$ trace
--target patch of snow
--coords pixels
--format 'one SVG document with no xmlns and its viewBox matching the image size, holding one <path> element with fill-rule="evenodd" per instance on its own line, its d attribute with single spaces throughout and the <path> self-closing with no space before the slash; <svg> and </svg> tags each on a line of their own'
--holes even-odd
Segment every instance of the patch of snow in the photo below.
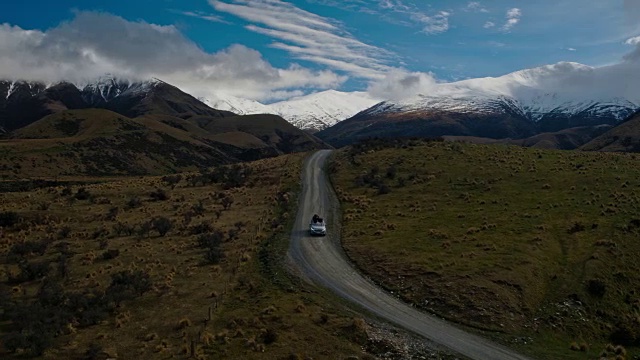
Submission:
<svg viewBox="0 0 640 360">
<path fill-rule="evenodd" d="M 257 101 L 230 96 L 219 96 L 214 99 L 204 99 L 205 104 L 217 109 L 231 111 L 240 115 L 264 113 L 279 115 L 295 126 L 301 129 L 316 131 L 329 127 L 356 114 L 372 106 L 381 100 L 371 98 L 366 92 L 343 92 L 332 90 L 328 90 L 269 104 L 263 104 Z"/>
<path fill-rule="evenodd" d="M 12 94 L 15 90 L 16 88 L 16 84 L 15 82 L 11 82 L 7 93 L 6 96 L 5 100 L 7 100 Z"/>
</svg>

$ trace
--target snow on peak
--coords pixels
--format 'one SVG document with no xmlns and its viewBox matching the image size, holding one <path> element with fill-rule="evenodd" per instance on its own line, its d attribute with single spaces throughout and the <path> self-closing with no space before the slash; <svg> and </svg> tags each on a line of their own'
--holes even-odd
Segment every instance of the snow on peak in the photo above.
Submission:
<svg viewBox="0 0 640 360">
<path fill-rule="evenodd" d="M 640 108 L 640 99 L 629 99 L 605 89 L 600 88 L 596 68 L 574 62 L 562 62 L 555 64 L 517 71 L 498 77 L 477 78 L 448 83 L 439 83 L 432 86 L 428 91 L 400 101 L 387 102 L 382 106 L 371 109 L 370 113 L 414 111 L 428 109 L 461 112 L 479 112 L 486 113 L 510 111 L 522 114 L 533 121 L 538 121 L 547 114 L 560 113 L 571 115 L 586 113 L 612 117 L 621 120 L 632 110 Z"/>
<path fill-rule="evenodd" d="M 240 115 L 263 113 L 275 114 L 281 116 L 298 128 L 315 131 L 329 127 L 340 121 L 344 120 L 372 106 L 381 100 L 371 98 L 366 92 L 342 92 L 334 90 L 328 90 L 298 97 L 266 105 L 256 101 L 230 96 L 219 96 L 203 101 L 208 105 L 217 109 L 231 111 Z"/>
</svg>

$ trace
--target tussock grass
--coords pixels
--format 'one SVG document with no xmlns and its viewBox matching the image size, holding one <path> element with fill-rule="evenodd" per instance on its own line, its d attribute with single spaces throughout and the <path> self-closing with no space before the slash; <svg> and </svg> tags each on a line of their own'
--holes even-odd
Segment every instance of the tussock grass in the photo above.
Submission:
<svg viewBox="0 0 640 360">
<path fill-rule="evenodd" d="M 390 146 L 374 142 L 340 150 L 334 157 L 331 176 L 343 209 L 343 243 L 348 255 L 370 277 L 405 300 L 425 310 L 463 324 L 497 333 L 504 341 L 544 358 L 578 359 L 587 356 L 595 358 L 608 341 L 625 346 L 630 353 L 638 352 L 640 337 L 636 331 L 639 295 L 640 269 L 637 259 L 640 255 L 640 222 L 637 215 L 640 210 L 640 168 L 635 155 L 540 150 L 516 147 L 437 142 L 410 141 Z M 392 167 L 394 178 L 407 180 L 394 183 L 374 170 Z M 376 187 L 383 180 L 390 186 L 390 193 L 380 194 Z M 525 346 L 513 337 L 532 338 Z M 393 230 L 379 227 L 383 221 L 394 225 Z M 584 339 L 587 349 L 580 342 L 568 347 L 576 339 Z"/>
<path fill-rule="evenodd" d="M 149 290 L 134 299 L 122 301 L 112 314 L 106 314 L 94 324 L 83 326 L 71 323 L 60 328 L 60 335 L 53 337 L 45 358 L 82 358 L 91 346 L 114 347 L 120 358 L 166 359 L 191 355 L 194 341 L 194 358 L 240 358 L 244 359 L 285 358 L 293 352 L 315 358 L 340 358 L 351 355 L 362 356 L 361 344 L 346 339 L 343 324 L 351 318 L 339 309 L 326 308 L 327 296 L 307 290 L 297 291 L 297 284 L 287 276 L 283 263 L 289 236 L 288 225 L 296 210 L 295 196 L 304 154 L 262 160 L 245 165 L 252 169 L 241 187 L 230 187 L 228 182 L 191 185 L 202 173 L 183 173 L 170 178 L 145 177 L 77 179 L 82 185 L 73 184 L 22 192 L 0 192 L 0 292 L 8 294 L 9 301 L 21 304 L 32 303 L 46 281 L 39 275 L 46 268 L 49 281 L 58 282 L 65 292 L 104 291 L 111 285 L 113 275 L 129 270 L 134 274 L 147 274 L 150 282 Z M 205 253 L 218 245 L 225 257 L 216 257 L 218 264 L 208 265 L 205 260 Z M 317 326 L 315 316 L 322 308 L 336 323 Z M 198 236 L 214 234 L 216 246 L 198 247 Z M 2 319 L 0 337 L 15 329 L 12 324 Z M 35 275 L 20 268 L 21 259 L 32 265 Z M 0 351 L 1 358 L 21 357 L 20 352 L 10 353 Z M 232 329 L 225 329 L 232 321 L 236 324 Z"/>
</svg>

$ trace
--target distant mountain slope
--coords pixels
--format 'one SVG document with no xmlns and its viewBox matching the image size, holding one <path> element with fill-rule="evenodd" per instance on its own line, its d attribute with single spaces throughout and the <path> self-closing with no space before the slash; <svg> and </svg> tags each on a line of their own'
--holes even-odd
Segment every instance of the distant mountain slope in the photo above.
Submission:
<svg viewBox="0 0 640 360">
<path fill-rule="evenodd" d="M 87 107 L 82 98 L 79 90 L 73 85 L 69 83 L 61 83 L 47 87 L 44 83 L 17 81 L 16 82 L 0 81 L 0 126 L 7 131 L 13 130 L 29 124 L 49 114 L 59 111 L 69 109 L 78 109 Z"/>
<path fill-rule="evenodd" d="M 599 93 L 597 88 L 567 87 L 558 84 L 572 84 L 568 80 L 564 82 L 559 80 L 575 77 L 587 76 L 593 68 L 573 63 L 561 63 L 515 72 L 501 77 L 473 79 L 450 83 L 437 84 L 423 94 L 401 101 L 384 101 L 340 123 L 317 134 L 322 139 L 336 146 L 345 145 L 366 137 L 403 135 L 428 137 L 447 135 L 498 138 L 527 138 L 539 133 L 554 132 L 569 128 L 607 124 L 615 125 L 640 108 L 640 99 L 627 99 L 604 92 Z"/>
<path fill-rule="evenodd" d="M 459 136 L 444 136 L 444 140 L 454 141 L 458 141 L 481 144 L 505 144 L 544 149 L 573 150 L 578 148 L 583 145 L 612 128 L 610 125 L 599 125 L 597 126 L 572 128 L 550 133 L 544 133 L 523 139 L 496 139 L 475 137 Z"/>
<path fill-rule="evenodd" d="M 183 92 L 176 87 L 156 79 L 142 82 L 129 82 L 107 76 L 79 87 L 73 84 L 64 82 L 51 85 L 36 82 L 14 81 L 0 81 L 0 128 L 8 132 L 25 126 L 55 112 L 66 110 L 89 108 L 101 108 L 110 110 L 129 117 L 133 117 L 149 114 L 162 114 L 185 118 L 196 115 L 203 115 L 215 117 L 236 116 L 234 113 L 213 109 L 190 95 Z"/>
<path fill-rule="evenodd" d="M 234 112 L 240 114 L 254 114 L 263 113 L 280 115 L 295 126 L 310 132 L 315 132 L 331 126 L 354 115 L 359 112 L 372 106 L 380 101 L 363 92 L 343 92 L 332 90 L 328 90 L 266 105 L 256 101 L 227 96 L 217 99 L 212 99 L 207 102 L 210 106 Z"/>
<path fill-rule="evenodd" d="M 236 114 L 230 112 L 213 109 L 194 97 L 182 91 L 176 87 L 159 80 L 152 80 L 144 82 L 132 84 L 118 95 L 107 101 L 104 107 L 108 109 L 130 117 L 134 117 L 149 114 L 162 114 L 180 117 L 187 117 L 195 115 L 203 115 L 215 117 L 236 116 Z"/>
<path fill-rule="evenodd" d="M 590 151 L 630 152 L 640 152 L 640 111 L 626 121 L 615 127 L 581 147 L 581 150 Z"/>
<path fill-rule="evenodd" d="M 132 118 L 104 109 L 61 110 L 11 133 L 9 139 L 0 141 L 0 152 L 10 155 L 0 159 L 0 170 L 21 169 L 14 172 L 17 176 L 110 175 L 161 174 L 241 161 L 252 160 L 286 153 L 318 149 L 328 147 L 314 137 L 294 127 L 278 116 L 270 115 L 268 119 L 259 116 L 222 118 L 202 116 L 187 120 L 167 115 L 148 115 Z"/>
</svg>

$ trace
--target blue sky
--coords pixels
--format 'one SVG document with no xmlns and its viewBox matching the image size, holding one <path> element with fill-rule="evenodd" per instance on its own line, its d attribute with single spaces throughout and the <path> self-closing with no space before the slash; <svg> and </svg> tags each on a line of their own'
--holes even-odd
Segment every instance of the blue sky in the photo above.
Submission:
<svg viewBox="0 0 640 360">
<path fill-rule="evenodd" d="M 109 2 L 93 0 L 65 0 L 49 1 L 33 0 L 3 4 L 0 19 L 9 35 L 0 38 L 0 53 L 17 48 L 22 52 L 49 58 L 38 62 L 71 61 L 71 53 L 79 54 L 87 61 L 74 69 L 119 70 L 133 64 L 127 73 L 140 73 L 144 66 L 135 64 L 144 54 L 135 54 L 136 49 L 152 43 L 165 50 L 151 49 L 155 58 L 148 67 L 150 74 L 162 76 L 180 53 L 194 61 L 190 83 L 201 77 L 221 80 L 220 72 L 230 75 L 218 84 L 228 86 L 234 74 L 243 82 L 249 97 L 266 99 L 284 97 L 325 88 L 359 90 L 395 71 L 427 74 L 441 82 L 476 77 L 497 76 L 521 69 L 564 61 L 578 62 L 597 67 L 616 63 L 633 50 L 634 37 L 640 36 L 640 12 L 637 0 L 613 0 L 594 2 L 579 0 L 545 0 L 535 1 L 513 0 L 462 1 L 390 0 L 210 0 L 114 0 Z M 37 30 L 32 46 L 25 49 L 16 39 L 22 30 Z M 0 75 L 16 73 L 16 58 L 3 61 L 0 54 Z M 261 71 L 265 81 L 272 80 L 272 87 L 241 79 Z M 61 43 L 75 48 L 69 55 L 60 53 Z M 132 25 L 118 40 L 118 25 Z M 99 29 L 113 32 L 113 38 L 99 34 Z M 62 64 L 52 64 L 52 68 L 70 71 Z M 184 64 L 175 64 L 183 74 L 188 71 Z M 180 82 L 176 71 L 166 77 Z M 239 70 L 237 62 L 254 61 L 251 65 L 243 64 Z M 77 45 L 77 37 L 82 37 L 83 49 Z M 159 33 L 169 34 L 165 43 Z M 29 72 L 22 63 L 19 70 Z"/>
</svg>

